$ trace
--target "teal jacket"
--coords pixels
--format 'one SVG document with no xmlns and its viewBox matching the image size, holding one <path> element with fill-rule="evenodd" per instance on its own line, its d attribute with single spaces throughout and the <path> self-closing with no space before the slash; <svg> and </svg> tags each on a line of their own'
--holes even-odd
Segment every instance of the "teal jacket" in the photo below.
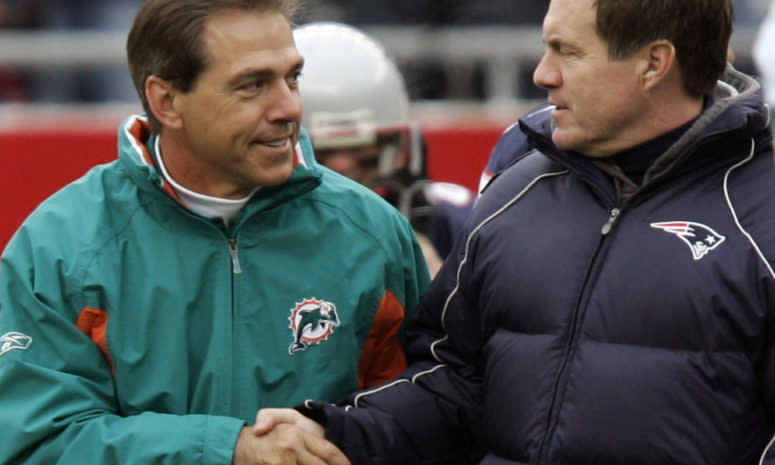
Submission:
<svg viewBox="0 0 775 465">
<path fill-rule="evenodd" d="M 228 229 L 189 211 L 178 202 L 154 166 L 147 123 L 143 116 L 132 116 L 119 129 L 119 160 L 98 166 L 42 203 L 18 230 L 3 253 L 0 270 L 0 464 L 121 464 L 230 465 L 239 430 L 264 406 L 292 406 L 310 398 L 338 401 L 355 389 L 389 379 L 405 366 L 400 332 L 406 311 L 413 310 L 430 281 L 421 250 L 405 218 L 373 192 L 315 163 L 308 135 L 302 131 L 294 173 L 285 185 L 260 189 Z"/>
</svg>

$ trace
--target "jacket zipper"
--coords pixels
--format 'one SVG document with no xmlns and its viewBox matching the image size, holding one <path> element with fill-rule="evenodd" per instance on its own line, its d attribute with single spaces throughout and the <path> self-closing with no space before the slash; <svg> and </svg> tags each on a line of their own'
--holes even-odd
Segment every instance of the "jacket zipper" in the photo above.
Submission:
<svg viewBox="0 0 775 465">
<path fill-rule="evenodd" d="M 232 270 L 234 274 L 241 274 L 242 270 L 239 259 L 239 255 L 237 242 L 236 238 L 228 238 L 229 249 L 230 253 L 232 262 Z"/>
<path fill-rule="evenodd" d="M 612 228 L 617 218 L 621 212 L 621 210 L 617 208 L 613 208 L 610 212 L 609 217 L 606 222 L 603 226 L 601 232 L 603 236 L 608 235 Z"/>
<path fill-rule="evenodd" d="M 241 274 L 242 270 L 239 258 L 239 251 L 236 237 L 227 237 L 228 246 L 232 264 L 232 270 L 233 274 Z M 208 220 L 184 207 L 181 203 L 177 203 L 178 207 L 187 215 L 204 222 L 210 226 L 215 228 L 220 234 L 228 235 L 227 227 L 223 224 L 222 227 L 218 227 L 212 220 Z"/>
<path fill-rule="evenodd" d="M 603 248 L 603 241 L 612 230 L 621 212 L 620 208 L 612 208 L 607 219 L 601 229 L 601 240 L 598 245 L 592 262 L 586 275 L 583 290 L 578 299 L 569 330 L 569 334 L 562 361 L 555 382 L 553 394 L 547 415 L 547 424 L 539 451 L 537 463 L 541 464 L 545 463 L 551 441 L 552 432 L 556 429 L 557 419 L 561 395 L 560 390 L 564 388 L 569 362 L 574 353 L 580 327 L 585 313 L 582 308 L 588 293 L 589 284 L 597 267 L 599 257 Z"/>
</svg>

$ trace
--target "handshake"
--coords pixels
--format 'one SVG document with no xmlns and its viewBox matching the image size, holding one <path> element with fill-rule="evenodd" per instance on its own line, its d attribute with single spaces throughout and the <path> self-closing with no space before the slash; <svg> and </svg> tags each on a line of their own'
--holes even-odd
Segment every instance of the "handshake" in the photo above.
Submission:
<svg viewBox="0 0 775 465">
<path fill-rule="evenodd" d="M 238 437 L 233 458 L 232 465 L 350 465 L 349 461 L 342 451 L 324 438 L 324 430 L 322 426 L 293 409 L 262 409 L 257 413 L 255 425 L 243 427 Z"/>
</svg>

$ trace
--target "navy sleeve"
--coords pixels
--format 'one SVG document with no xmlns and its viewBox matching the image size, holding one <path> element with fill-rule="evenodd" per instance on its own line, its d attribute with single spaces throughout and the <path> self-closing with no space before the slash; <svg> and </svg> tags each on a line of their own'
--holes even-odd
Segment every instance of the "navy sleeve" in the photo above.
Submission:
<svg viewBox="0 0 775 465">
<path fill-rule="evenodd" d="M 462 259 L 466 240 L 456 242 L 455 248 L 420 305 L 407 330 L 410 367 L 394 381 L 353 395 L 341 406 L 310 401 L 298 410 L 326 426 L 326 437 L 339 446 L 354 465 L 422 464 L 429 465 L 462 465 L 475 462 L 479 449 L 474 442 L 475 431 L 480 431 L 481 385 L 481 364 L 478 359 L 484 337 L 471 297 L 461 291 L 457 278 L 467 279 Z"/>
</svg>

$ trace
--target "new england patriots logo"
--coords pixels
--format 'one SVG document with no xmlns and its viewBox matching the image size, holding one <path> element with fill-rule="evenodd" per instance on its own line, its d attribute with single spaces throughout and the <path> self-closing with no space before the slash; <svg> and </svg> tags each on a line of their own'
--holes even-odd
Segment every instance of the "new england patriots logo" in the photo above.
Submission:
<svg viewBox="0 0 775 465">
<path fill-rule="evenodd" d="M 298 351 L 305 350 L 309 344 L 318 344 L 328 338 L 333 332 L 333 328 L 339 326 L 340 322 L 335 305 L 329 302 L 319 300 L 313 297 L 312 299 L 305 299 L 294 307 L 289 318 L 290 324 L 290 328 L 293 334 L 293 341 L 289 348 L 289 354 L 292 355 Z"/>
<path fill-rule="evenodd" d="M 25 350 L 29 347 L 32 341 L 32 338 L 24 334 L 17 332 L 9 332 L 0 337 L 0 356 L 14 349 Z"/>
<path fill-rule="evenodd" d="M 708 226 L 698 223 L 681 221 L 653 223 L 649 226 L 660 229 L 677 236 L 691 249 L 694 260 L 699 260 L 705 256 L 708 252 L 714 249 L 724 242 L 725 237 L 716 232 Z"/>
</svg>

